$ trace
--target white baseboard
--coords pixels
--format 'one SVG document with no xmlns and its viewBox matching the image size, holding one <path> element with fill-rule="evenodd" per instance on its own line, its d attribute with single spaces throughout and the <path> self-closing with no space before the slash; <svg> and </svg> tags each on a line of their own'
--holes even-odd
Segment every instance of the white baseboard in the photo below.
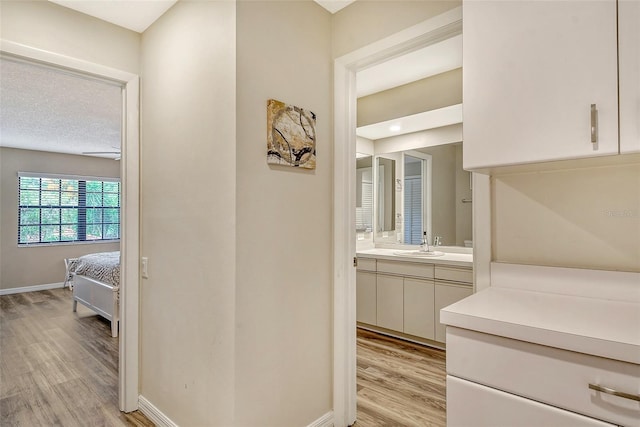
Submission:
<svg viewBox="0 0 640 427">
<path fill-rule="evenodd" d="M 64 287 L 64 282 L 58 282 L 56 283 L 46 284 L 40 285 L 21 287 L 4 289 L 0 289 L 0 295 L 6 295 L 19 293 L 32 292 L 60 288 Z"/>
<path fill-rule="evenodd" d="M 306 427 L 333 427 L 334 425 L 334 420 L 333 411 L 330 411 L 310 424 Z"/>
<path fill-rule="evenodd" d="M 141 412 L 158 427 L 177 427 L 179 426 L 163 413 L 144 397 L 141 394 L 138 398 L 138 410 Z"/>
</svg>

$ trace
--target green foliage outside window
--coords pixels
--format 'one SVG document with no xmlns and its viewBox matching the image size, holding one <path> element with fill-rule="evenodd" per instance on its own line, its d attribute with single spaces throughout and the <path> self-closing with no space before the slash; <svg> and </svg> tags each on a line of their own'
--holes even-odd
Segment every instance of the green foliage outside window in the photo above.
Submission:
<svg viewBox="0 0 640 427">
<path fill-rule="evenodd" d="M 25 245 L 39 243 L 72 242 L 83 241 L 114 240 L 120 239 L 120 183 L 115 181 L 86 180 L 49 177 L 19 176 L 19 208 L 18 245 Z"/>
</svg>

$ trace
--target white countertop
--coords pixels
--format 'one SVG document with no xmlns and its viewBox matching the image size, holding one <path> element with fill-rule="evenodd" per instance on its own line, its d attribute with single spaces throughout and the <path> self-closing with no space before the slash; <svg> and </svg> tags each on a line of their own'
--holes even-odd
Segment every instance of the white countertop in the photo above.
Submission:
<svg viewBox="0 0 640 427">
<path fill-rule="evenodd" d="M 568 295 L 492 286 L 441 310 L 440 319 L 442 323 L 452 326 L 597 356 L 633 363 L 640 364 L 640 303 Z"/>
<path fill-rule="evenodd" d="M 451 253 L 445 252 L 443 256 L 429 257 L 419 257 L 415 256 L 398 254 L 402 250 L 394 249 L 388 249 L 376 248 L 356 252 L 357 257 L 382 259 L 413 262 L 433 264 L 459 266 L 472 268 L 473 264 L 473 255 L 468 253 Z M 439 250 L 436 246 L 434 249 Z"/>
</svg>

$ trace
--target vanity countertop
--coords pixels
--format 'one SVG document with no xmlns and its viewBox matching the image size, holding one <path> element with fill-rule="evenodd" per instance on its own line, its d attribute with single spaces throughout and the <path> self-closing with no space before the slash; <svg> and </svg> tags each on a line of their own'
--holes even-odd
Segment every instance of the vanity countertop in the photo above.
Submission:
<svg viewBox="0 0 640 427">
<path fill-rule="evenodd" d="M 421 257 L 409 255 L 407 251 L 392 249 L 375 248 L 375 249 L 362 250 L 357 252 L 357 257 L 366 258 L 372 258 L 390 260 L 412 262 L 432 264 L 457 266 L 462 267 L 467 267 L 471 268 L 473 264 L 473 255 L 469 253 L 453 253 L 445 252 L 443 256 L 427 257 Z M 402 254 L 402 252 L 407 252 L 407 254 Z"/>
<path fill-rule="evenodd" d="M 578 296 L 492 286 L 441 310 L 440 318 L 442 323 L 452 326 L 567 350 L 633 363 L 640 364 L 640 303 Z"/>
</svg>

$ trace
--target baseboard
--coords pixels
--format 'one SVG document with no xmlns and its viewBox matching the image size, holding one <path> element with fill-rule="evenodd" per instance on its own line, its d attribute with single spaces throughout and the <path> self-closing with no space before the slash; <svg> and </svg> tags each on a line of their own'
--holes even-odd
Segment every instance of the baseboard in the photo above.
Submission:
<svg viewBox="0 0 640 427">
<path fill-rule="evenodd" d="M 334 420 L 333 411 L 330 411 L 310 424 L 306 427 L 333 427 L 334 425 Z"/>
<path fill-rule="evenodd" d="M 138 410 L 141 412 L 158 427 L 177 427 L 179 426 L 163 413 L 144 397 L 141 394 L 138 398 Z"/>
<path fill-rule="evenodd" d="M 143 396 L 141 394 L 138 399 L 138 410 L 142 413 L 158 427 L 177 427 L 179 426 L 175 423 L 157 408 Z M 306 427 L 334 427 L 334 422 L 333 411 L 330 411 L 311 423 Z"/>
<path fill-rule="evenodd" d="M 32 292 L 46 290 L 55 289 L 64 287 L 64 282 L 59 282 L 55 283 L 39 285 L 22 287 L 4 289 L 0 289 L 0 295 L 6 295 L 19 293 Z"/>
</svg>

